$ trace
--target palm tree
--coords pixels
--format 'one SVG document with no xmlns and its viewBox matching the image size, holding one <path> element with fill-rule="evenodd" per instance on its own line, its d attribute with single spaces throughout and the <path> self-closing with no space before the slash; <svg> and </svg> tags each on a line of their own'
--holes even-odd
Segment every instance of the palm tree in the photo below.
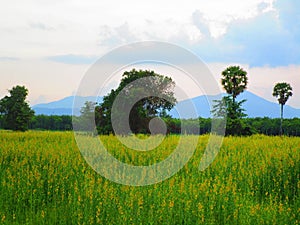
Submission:
<svg viewBox="0 0 300 225">
<path fill-rule="evenodd" d="M 226 135 L 241 135 L 244 133 L 246 126 L 241 119 L 247 115 L 243 113 L 244 109 L 240 108 L 243 102 L 244 104 L 245 100 L 239 101 L 241 102 L 236 101 L 236 97 L 246 89 L 248 81 L 247 72 L 238 66 L 230 66 L 222 72 L 222 77 L 221 82 L 224 88 L 229 96 L 224 97 L 214 108 L 213 113 L 218 116 L 225 114 L 227 116 L 227 120 Z"/>
<path fill-rule="evenodd" d="M 289 98 L 291 95 L 292 97 L 292 88 L 289 83 L 283 82 L 281 83 L 277 83 L 274 87 L 273 92 L 273 96 L 277 98 L 279 103 L 281 107 L 281 117 L 280 130 L 280 134 L 281 136 L 283 132 L 282 130 L 283 112 L 283 107 Z"/>
<path fill-rule="evenodd" d="M 248 81 L 247 74 L 248 73 L 238 66 L 230 66 L 222 72 L 223 79 L 222 77 L 221 82 L 224 88 L 228 94 L 232 95 L 233 101 L 234 103 L 236 98 L 236 97 L 246 89 Z"/>
</svg>

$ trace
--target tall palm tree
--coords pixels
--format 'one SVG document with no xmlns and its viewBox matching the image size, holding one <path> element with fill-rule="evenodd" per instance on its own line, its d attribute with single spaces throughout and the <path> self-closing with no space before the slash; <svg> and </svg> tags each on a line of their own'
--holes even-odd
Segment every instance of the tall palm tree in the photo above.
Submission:
<svg viewBox="0 0 300 225">
<path fill-rule="evenodd" d="M 237 66 L 229 66 L 222 72 L 222 76 L 221 83 L 229 96 L 223 97 L 223 98 L 218 107 L 223 104 L 223 108 L 220 108 L 213 111 L 219 113 L 224 114 L 224 107 L 225 109 L 225 113 L 227 117 L 226 135 L 241 135 L 245 130 L 245 125 L 241 119 L 247 115 L 242 112 L 245 111 L 241 108 L 241 104 L 246 101 L 244 100 L 237 102 L 236 97 L 246 89 L 248 83 L 247 72 L 242 69 L 241 67 Z"/>
<path fill-rule="evenodd" d="M 221 82 L 224 88 L 228 94 L 232 95 L 233 101 L 234 103 L 236 98 L 236 97 L 246 89 L 248 83 L 247 72 L 238 66 L 231 66 L 227 68 L 222 72 L 223 79 L 222 77 Z"/>
<path fill-rule="evenodd" d="M 284 82 L 280 82 L 282 83 L 277 83 L 274 87 L 273 92 L 273 96 L 277 98 L 279 103 L 281 107 L 281 117 L 280 130 L 280 134 L 281 136 L 283 132 L 282 128 L 283 114 L 283 107 L 289 98 L 291 95 L 292 97 L 292 88 L 289 83 Z"/>
</svg>

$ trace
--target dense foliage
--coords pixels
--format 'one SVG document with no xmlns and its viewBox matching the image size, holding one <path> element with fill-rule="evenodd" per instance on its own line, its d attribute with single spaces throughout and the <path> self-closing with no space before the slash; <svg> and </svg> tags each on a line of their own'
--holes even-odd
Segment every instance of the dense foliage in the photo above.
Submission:
<svg viewBox="0 0 300 225">
<path fill-rule="evenodd" d="M 180 121 L 179 119 L 168 118 L 166 121 L 169 133 L 176 134 L 180 134 L 181 132 L 184 134 L 196 134 L 195 129 L 198 122 L 200 125 L 200 134 L 206 134 L 210 133 L 211 129 L 211 118 L 204 118 L 184 120 Z M 242 123 L 251 130 L 251 134 L 261 134 L 274 136 L 275 135 L 280 135 L 280 118 L 273 119 L 266 117 L 262 118 L 258 117 L 259 118 L 243 118 Z M 291 119 L 284 119 L 282 127 L 283 127 L 283 134 L 289 136 L 300 136 L 300 118 L 295 118 Z M 180 125 L 182 121 L 189 125 L 187 126 L 188 130 L 181 131 L 181 127 Z"/>
<path fill-rule="evenodd" d="M 28 94 L 28 89 L 27 89 L 23 86 L 16 86 L 9 90 L 9 96 L 6 96 L 0 100 L 0 116 L 2 119 L 2 126 L 4 129 L 8 129 L 16 131 L 24 131 L 28 130 L 28 126 L 31 119 L 34 114 L 34 112 L 26 101 L 26 98 Z"/>
<path fill-rule="evenodd" d="M 175 105 L 176 101 L 174 94 L 175 82 L 169 77 L 157 74 L 153 71 L 143 70 L 134 70 L 124 72 L 120 83 L 117 89 L 111 91 L 108 95 L 104 96 L 103 101 L 99 106 L 96 106 L 95 113 L 97 129 L 99 134 L 108 134 L 117 132 L 121 134 L 127 134 L 128 132 L 126 128 L 128 122 L 132 133 L 150 133 L 148 125 L 151 119 L 158 116 L 166 116 L 166 111 L 171 109 Z M 118 129 L 113 129 L 112 119 L 113 113 L 117 113 L 116 117 Z M 130 112 L 127 112 L 127 107 L 131 102 L 135 104 L 130 108 Z M 137 101 L 134 100 L 139 96 L 145 96 Z M 113 106 L 117 107 L 113 112 Z"/>
<path fill-rule="evenodd" d="M 65 115 L 59 116 L 54 115 L 50 116 L 44 115 L 35 115 L 29 124 L 29 129 L 38 130 L 50 130 L 63 131 L 72 130 L 72 116 Z"/>
<path fill-rule="evenodd" d="M 197 134 L 197 124 L 200 124 L 200 134 L 206 134 L 210 133 L 211 129 L 211 119 L 207 118 L 203 118 L 183 120 L 168 117 L 163 119 L 167 126 L 169 134 Z M 72 130 L 72 117 L 67 115 L 59 116 L 34 115 L 29 125 L 29 129 L 36 130 L 44 130 L 63 131 Z M 266 117 L 264 118 L 246 118 L 242 119 L 244 124 L 251 127 L 253 133 L 259 134 L 272 135 L 280 135 L 280 118 L 273 119 Z M 300 118 L 295 118 L 291 119 L 283 119 L 283 134 L 289 136 L 300 136 Z M 181 123 L 186 123 L 187 130 L 181 131 Z M 0 130 L 2 124 L 0 118 Z M 78 116 L 75 120 L 80 118 Z"/>
</svg>

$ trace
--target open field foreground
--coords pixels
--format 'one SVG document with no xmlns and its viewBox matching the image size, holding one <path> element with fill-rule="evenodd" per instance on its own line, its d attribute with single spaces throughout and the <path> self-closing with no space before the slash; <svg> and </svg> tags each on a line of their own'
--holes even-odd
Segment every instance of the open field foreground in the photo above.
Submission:
<svg viewBox="0 0 300 225">
<path fill-rule="evenodd" d="M 72 132 L 36 132 L 16 133 L 0 131 L 0 224 L 194 224 L 300 224 L 300 138 L 288 137 L 271 137 L 258 135 L 250 137 L 226 137 L 219 153 L 209 168 L 202 172 L 197 169 L 209 135 L 201 136 L 195 153 L 189 162 L 174 176 L 160 183 L 154 185 L 137 187 L 116 184 L 104 178 L 91 169 L 82 157 L 77 146 Z M 178 142 L 179 136 L 169 136 L 158 149 L 147 152 L 137 152 L 126 149 L 112 136 L 101 136 L 103 141 L 113 155 L 124 162 L 136 165 L 148 165 L 164 159 L 170 154 Z"/>
</svg>

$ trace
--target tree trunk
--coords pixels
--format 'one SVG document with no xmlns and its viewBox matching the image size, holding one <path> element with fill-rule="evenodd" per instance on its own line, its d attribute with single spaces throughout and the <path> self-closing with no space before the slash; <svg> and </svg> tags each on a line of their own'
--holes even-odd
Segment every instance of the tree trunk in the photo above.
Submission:
<svg viewBox="0 0 300 225">
<path fill-rule="evenodd" d="M 283 104 L 281 104 L 281 114 L 280 127 L 280 135 L 284 134 L 283 133 L 282 122 L 283 124 Z"/>
</svg>

